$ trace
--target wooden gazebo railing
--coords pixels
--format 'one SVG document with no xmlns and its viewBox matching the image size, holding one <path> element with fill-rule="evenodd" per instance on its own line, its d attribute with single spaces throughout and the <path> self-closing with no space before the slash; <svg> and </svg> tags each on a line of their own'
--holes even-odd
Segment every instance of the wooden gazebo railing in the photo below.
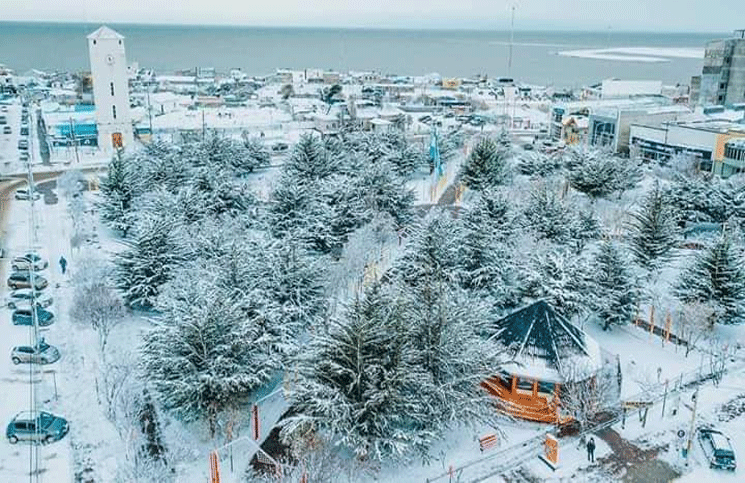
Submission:
<svg viewBox="0 0 745 483">
<path fill-rule="evenodd" d="M 496 398 L 496 405 L 497 411 L 519 418 L 540 422 L 555 424 L 564 424 L 570 421 L 572 417 L 562 416 L 557 402 L 559 398 L 555 395 L 549 396 L 537 393 L 537 385 L 531 393 L 519 389 L 506 387 L 497 377 L 491 377 L 480 384 L 490 394 Z"/>
</svg>

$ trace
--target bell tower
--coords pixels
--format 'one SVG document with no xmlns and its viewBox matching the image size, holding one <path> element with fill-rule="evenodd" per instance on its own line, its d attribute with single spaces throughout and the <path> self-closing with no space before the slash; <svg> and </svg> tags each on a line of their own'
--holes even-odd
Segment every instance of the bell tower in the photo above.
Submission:
<svg viewBox="0 0 745 483">
<path fill-rule="evenodd" d="M 124 37 L 106 26 L 102 26 L 87 37 L 89 50 L 98 137 L 98 146 L 103 152 L 112 153 L 118 149 L 131 147 L 134 141 L 129 106 L 128 76 L 124 43 Z"/>
</svg>

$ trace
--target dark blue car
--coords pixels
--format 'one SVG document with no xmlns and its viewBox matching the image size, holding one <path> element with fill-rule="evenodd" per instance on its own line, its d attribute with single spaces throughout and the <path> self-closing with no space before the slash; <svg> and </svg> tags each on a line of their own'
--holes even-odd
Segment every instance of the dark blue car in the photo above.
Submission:
<svg viewBox="0 0 745 483">
<path fill-rule="evenodd" d="M 22 325 L 29 326 L 33 325 L 33 315 L 31 307 L 23 307 L 25 308 L 20 308 L 14 311 L 12 315 L 12 321 L 14 325 Z M 43 327 L 50 326 L 54 321 L 54 315 L 50 312 L 37 305 L 35 309 L 37 318 L 38 326 Z"/>
</svg>

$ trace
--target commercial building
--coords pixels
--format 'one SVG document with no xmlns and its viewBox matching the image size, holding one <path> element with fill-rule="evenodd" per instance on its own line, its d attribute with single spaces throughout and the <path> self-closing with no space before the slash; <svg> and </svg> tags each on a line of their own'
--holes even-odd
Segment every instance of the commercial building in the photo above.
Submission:
<svg viewBox="0 0 745 483">
<path fill-rule="evenodd" d="M 730 151 L 725 150 L 728 142 L 745 137 L 745 124 L 721 118 L 705 118 L 694 121 L 653 123 L 633 123 L 630 127 L 631 151 L 633 157 L 649 161 L 665 162 L 675 155 L 689 155 L 700 159 L 700 169 L 708 170 L 725 177 L 731 175 L 743 162 L 735 155 L 736 149 L 732 147 Z M 730 162 L 725 160 L 725 153 L 731 154 Z"/>
<path fill-rule="evenodd" d="M 722 105 L 729 106 L 745 102 L 745 30 L 737 30 L 732 38 L 712 41 L 706 44 L 703 69 L 700 82 L 699 105 Z"/>
<path fill-rule="evenodd" d="M 549 112 L 549 132 L 552 139 L 570 144 L 583 143 L 599 147 L 606 147 L 615 152 L 629 153 L 630 125 L 635 122 L 651 122 L 656 124 L 667 121 L 674 121 L 691 114 L 691 110 L 687 106 L 672 104 L 671 100 L 662 96 L 640 96 L 635 98 L 590 100 L 555 104 Z"/>
</svg>

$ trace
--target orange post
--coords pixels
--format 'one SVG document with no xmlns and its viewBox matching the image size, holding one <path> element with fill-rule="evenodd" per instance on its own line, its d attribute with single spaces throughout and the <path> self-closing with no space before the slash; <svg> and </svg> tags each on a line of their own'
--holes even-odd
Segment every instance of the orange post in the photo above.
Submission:
<svg viewBox="0 0 745 483">
<path fill-rule="evenodd" d="M 650 321 L 649 319 L 650 327 L 650 338 L 653 333 L 655 323 L 654 320 L 654 306 L 651 306 L 650 309 Z"/>
<path fill-rule="evenodd" d="M 220 483 L 219 458 L 217 453 L 218 452 L 214 451 L 210 453 L 210 483 Z"/>
</svg>

